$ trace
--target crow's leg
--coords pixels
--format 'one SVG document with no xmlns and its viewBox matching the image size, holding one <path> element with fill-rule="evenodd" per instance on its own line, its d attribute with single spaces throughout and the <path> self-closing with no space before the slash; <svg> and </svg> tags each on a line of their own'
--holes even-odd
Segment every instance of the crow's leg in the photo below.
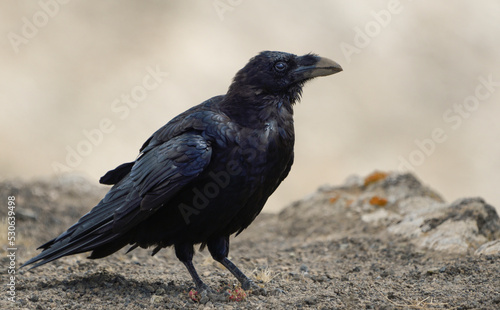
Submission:
<svg viewBox="0 0 500 310">
<path fill-rule="evenodd" d="M 215 260 L 219 262 L 227 268 L 238 280 L 241 284 L 243 289 L 245 290 L 258 288 L 242 271 L 227 258 L 229 250 L 229 237 L 218 237 L 220 238 L 213 239 L 208 242 L 207 246 L 212 256 Z"/>
<path fill-rule="evenodd" d="M 192 262 L 194 251 L 192 244 L 175 244 L 175 252 L 177 257 L 186 267 L 192 278 L 195 283 L 196 287 L 199 292 L 206 291 L 211 291 L 211 289 L 202 281 L 197 272 Z"/>
</svg>

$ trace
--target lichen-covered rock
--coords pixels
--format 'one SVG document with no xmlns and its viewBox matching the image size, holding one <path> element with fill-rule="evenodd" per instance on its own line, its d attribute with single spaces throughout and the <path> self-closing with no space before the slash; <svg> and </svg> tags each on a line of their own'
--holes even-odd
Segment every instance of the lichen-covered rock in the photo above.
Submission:
<svg viewBox="0 0 500 310">
<path fill-rule="evenodd" d="M 463 253 L 477 248 L 482 244 L 487 242 L 493 239 L 500 238 L 500 222 L 495 210 L 493 207 L 487 204 L 480 198 L 467 198 L 458 200 L 452 204 L 440 203 L 434 203 L 421 200 L 416 203 L 414 200 L 403 203 L 399 213 L 402 217 L 401 221 L 389 226 L 388 230 L 393 233 L 406 237 L 411 238 L 414 243 L 424 248 L 445 251 L 452 253 Z M 413 208 L 409 209 L 407 204 L 413 204 Z"/>
<path fill-rule="evenodd" d="M 292 205 L 281 212 L 280 216 L 284 224 L 282 228 L 283 232 L 291 236 L 302 235 L 311 236 L 332 235 L 337 230 L 344 230 L 357 219 L 359 223 L 354 229 L 367 229 L 364 225 L 381 228 L 396 236 L 406 238 L 421 248 L 454 253 L 464 253 L 475 250 L 485 243 L 500 238 L 500 221 L 495 209 L 480 198 L 470 198 L 460 199 L 450 204 L 445 202 L 435 191 L 425 186 L 412 174 L 376 172 L 364 178 L 350 177 L 346 184 L 338 187 L 324 187 L 314 194 Z"/>
</svg>

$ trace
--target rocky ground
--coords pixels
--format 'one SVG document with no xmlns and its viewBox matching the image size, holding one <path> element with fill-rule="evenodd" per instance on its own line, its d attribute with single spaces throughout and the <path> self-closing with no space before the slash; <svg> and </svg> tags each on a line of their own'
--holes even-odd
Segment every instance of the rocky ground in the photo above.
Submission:
<svg viewBox="0 0 500 310">
<path fill-rule="evenodd" d="M 500 309 L 500 222 L 495 210 L 480 198 L 461 199 L 451 203 L 444 202 L 436 192 L 424 186 L 411 174 L 389 174 L 378 172 L 364 178 L 352 176 L 343 186 L 325 187 L 286 208 L 279 214 L 261 214 L 248 230 L 232 240 L 230 258 L 262 288 L 261 292 L 240 293 L 235 278 L 211 259 L 207 251 L 196 253 L 195 264 L 203 279 L 214 289 L 230 291 L 230 295 L 204 296 L 193 294 L 191 278 L 171 249 L 164 249 L 155 256 L 149 256 L 150 251 L 138 249 L 127 254 L 123 250 L 109 257 L 95 261 L 86 259 L 84 254 L 64 258 L 31 271 L 17 270 L 15 282 L 16 303 L 9 302 L 5 289 L 0 304 L 3 309 L 270 309 Z M 58 180 L 26 182 L 8 180 L 0 182 L 0 197 L 6 206 L 9 196 L 16 196 L 16 266 L 38 253 L 36 247 L 61 233 L 92 207 L 107 190 L 75 177 L 66 177 Z M 8 226 L 6 219 L 8 209 L 4 207 L 0 212 L 2 234 L 7 234 Z M 2 267 L 11 264 L 5 242 L 0 250 Z M 6 267 L 1 270 L 2 284 L 7 284 L 10 276 Z"/>
</svg>

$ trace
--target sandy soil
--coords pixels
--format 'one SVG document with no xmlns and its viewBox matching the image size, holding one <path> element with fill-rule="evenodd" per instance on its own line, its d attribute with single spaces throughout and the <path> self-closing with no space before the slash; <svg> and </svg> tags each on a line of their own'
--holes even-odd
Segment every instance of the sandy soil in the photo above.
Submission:
<svg viewBox="0 0 500 310">
<path fill-rule="evenodd" d="M 500 309 L 500 256 L 455 255 L 418 249 L 407 240 L 390 234 L 382 227 L 373 226 L 348 213 L 341 213 L 326 225 L 319 217 L 317 227 L 311 221 L 308 228 L 293 224 L 298 220 L 285 211 L 280 214 L 261 214 L 248 230 L 232 240 L 230 258 L 262 288 L 263 292 L 238 295 L 237 282 L 229 272 L 214 263 L 206 250 L 196 254 L 195 265 L 205 282 L 216 290 L 232 290 L 231 301 L 222 295 L 195 301 L 189 296 L 193 283 L 183 265 L 176 259 L 172 249 L 164 249 L 152 258 L 149 250 L 138 249 L 124 255 L 125 249 L 107 258 L 87 261 L 84 254 L 64 258 L 31 271 L 18 270 L 16 276 L 16 303 L 7 302 L 5 290 L 0 303 L 1 309 L 209 309 L 461 309 Z M 33 182 L 5 181 L 0 183 L 0 197 L 16 196 L 17 265 L 37 254 L 36 247 L 61 233 L 97 202 L 105 190 L 77 178 L 56 185 L 52 182 Z M 7 245 L 1 248 L 1 266 L 8 266 Z M 7 283 L 8 277 L 6 268 L 1 268 L 2 284 Z M 7 223 L 2 220 L 2 232 L 7 230 Z M 6 217 L 6 210 L 1 210 L 0 217 Z"/>
</svg>

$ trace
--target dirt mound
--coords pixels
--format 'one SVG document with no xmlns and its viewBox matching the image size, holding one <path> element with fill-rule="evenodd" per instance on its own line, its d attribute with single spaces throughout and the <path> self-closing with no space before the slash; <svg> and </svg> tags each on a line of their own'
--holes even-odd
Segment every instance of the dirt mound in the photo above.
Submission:
<svg viewBox="0 0 500 310">
<path fill-rule="evenodd" d="M 499 251 L 500 223 L 495 210 L 480 198 L 462 199 L 449 204 L 430 188 L 424 186 L 412 174 L 390 174 L 378 172 L 365 178 L 352 177 L 343 186 L 325 187 L 286 208 L 279 214 L 261 214 L 253 224 L 237 238 L 232 239 L 230 258 L 266 290 L 263 294 L 237 295 L 237 281 L 205 252 L 197 253 L 194 263 L 203 279 L 213 288 L 233 291 L 233 300 L 213 299 L 196 302 L 191 299 L 189 293 L 193 285 L 188 274 L 171 249 L 164 249 L 152 258 L 149 251 L 139 249 L 125 255 L 125 250 L 100 260 L 87 260 L 84 254 L 67 257 L 31 271 L 15 269 L 15 304 L 2 297 L 0 308 L 39 309 L 158 309 L 268 309 L 306 308 L 317 309 L 431 309 L 437 308 L 470 309 L 498 309 L 500 305 L 500 258 Z M 31 182 L 11 181 L 0 182 L 0 195 L 6 204 L 9 196 L 16 196 L 16 267 L 36 254 L 36 247 L 61 233 L 98 202 L 106 191 L 105 187 L 93 185 L 80 178 L 66 177 L 61 179 Z M 8 267 L 10 260 L 7 243 L 1 250 L 1 264 Z M 7 231 L 7 207 L 0 210 L 3 232 Z M 1 270 L 3 284 L 10 281 L 8 269 Z"/>
</svg>

